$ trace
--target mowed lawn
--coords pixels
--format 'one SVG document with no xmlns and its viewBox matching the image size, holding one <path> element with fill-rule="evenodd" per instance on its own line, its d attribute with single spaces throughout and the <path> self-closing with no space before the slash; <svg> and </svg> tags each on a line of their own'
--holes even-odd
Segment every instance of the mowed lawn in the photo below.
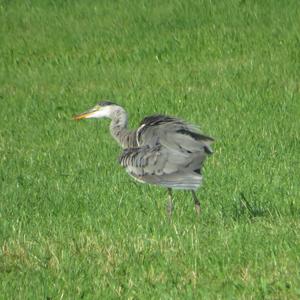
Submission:
<svg viewBox="0 0 300 300">
<path fill-rule="evenodd" d="M 299 1 L 255 0 L 199 1 L 0 1 L 0 295 L 0 299 L 183 299 L 300 299 L 300 10 Z M 103 98 L 122 104 L 129 111 L 131 127 L 136 127 L 144 116 L 155 113 L 175 115 L 200 125 L 204 133 L 215 137 L 214 154 L 205 162 L 204 185 L 197 193 L 201 200 L 202 212 L 199 218 L 195 215 L 191 193 L 181 191 L 175 192 L 175 210 L 171 222 L 165 212 L 167 193 L 164 188 L 135 183 L 119 165 L 117 159 L 121 151 L 108 132 L 109 120 L 72 121 L 72 115 L 88 109 Z"/>
</svg>

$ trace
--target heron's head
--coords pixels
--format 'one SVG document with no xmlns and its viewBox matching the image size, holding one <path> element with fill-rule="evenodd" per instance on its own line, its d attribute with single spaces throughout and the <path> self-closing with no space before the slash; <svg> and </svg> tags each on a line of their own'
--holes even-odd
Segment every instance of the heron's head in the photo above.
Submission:
<svg viewBox="0 0 300 300">
<path fill-rule="evenodd" d="M 80 114 L 73 116 L 74 121 L 75 120 L 79 120 L 93 118 L 105 118 L 103 117 L 111 118 L 115 112 L 123 108 L 114 103 L 107 101 L 102 101 L 98 103 L 94 106 L 94 107 Z"/>
</svg>

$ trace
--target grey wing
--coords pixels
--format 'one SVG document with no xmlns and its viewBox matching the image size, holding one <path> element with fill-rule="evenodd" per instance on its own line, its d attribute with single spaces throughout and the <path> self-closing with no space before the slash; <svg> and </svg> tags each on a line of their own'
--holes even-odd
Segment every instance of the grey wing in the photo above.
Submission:
<svg viewBox="0 0 300 300">
<path fill-rule="evenodd" d="M 163 146 L 173 151 L 189 153 L 202 152 L 202 160 L 204 160 L 207 155 L 213 153 L 210 145 L 214 142 L 214 139 L 201 133 L 198 127 L 177 118 L 160 115 L 152 116 L 146 118 L 142 121 L 141 125 L 137 131 L 137 144 L 140 146 L 148 145 L 153 146 L 159 143 Z"/>
<path fill-rule="evenodd" d="M 157 146 L 151 147 L 148 145 L 141 147 L 125 149 L 119 159 L 119 161 L 123 167 L 126 167 L 129 172 L 138 175 L 136 176 L 153 175 L 160 175 L 173 173 L 177 171 L 181 168 L 184 168 L 187 162 L 187 157 L 184 155 L 178 155 L 178 153 L 169 150 L 165 148 L 158 144 Z"/>
<path fill-rule="evenodd" d="M 180 153 L 168 149 L 159 144 L 151 148 L 149 145 L 141 147 L 125 149 L 119 159 L 122 166 L 125 167 L 127 172 L 133 177 L 139 181 L 166 186 L 167 187 L 183 189 L 197 189 L 201 182 L 202 177 L 200 172 L 195 172 L 190 169 L 194 162 L 199 160 L 199 153 L 194 153 L 191 155 L 187 155 L 184 153 Z M 199 169 L 198 164 L 197 165 L 196 169 Z"/>
<path fill-rule="evenodd" d="M 145 118 L 136 132 L 137 144 L 140 147 L 125 149 L 120 158 L 121 165 L 124 166 L 129 174 L 138 180 L 154 184 L 162 185 L 167 187 L 183 189 L 197 189 L 202 181 L 201 168 L 207 155 L 213 153 L 210 145 L 213 141 L 213 139 L 202 134 L 196 126 L 187 123 L 177 118 L 160 115 Z"/>
</svg>

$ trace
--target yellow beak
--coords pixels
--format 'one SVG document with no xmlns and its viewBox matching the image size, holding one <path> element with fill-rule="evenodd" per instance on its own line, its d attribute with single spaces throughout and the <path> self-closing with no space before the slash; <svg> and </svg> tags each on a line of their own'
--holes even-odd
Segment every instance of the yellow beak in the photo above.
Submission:
<svg viewBox="0 0 300 300">
<path fill-rule="evenodd" d="M 87 111 L 83 113 L 76 115 L 73 116 L 73 119 L 78 121 L 79 120 L 85 119 L 91 116 L 96 110 L 94 109 Z"/>
</svg>

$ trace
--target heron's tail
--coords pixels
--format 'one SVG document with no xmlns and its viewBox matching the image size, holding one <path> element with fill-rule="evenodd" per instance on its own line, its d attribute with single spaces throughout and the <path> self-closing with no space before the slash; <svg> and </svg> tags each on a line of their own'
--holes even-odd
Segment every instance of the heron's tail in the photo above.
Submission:
<svg viewBox="0 0 300 300">
<path fill-rule="evenodd" d="M 160 176 L 158 175 L 148 175 L 144 176 L 147 177 L 145 181 L 149 183 L 161 185 L 169 188 L 176 189 L 197 190 L 201 185 L 202 181 L 202 177 L 200 174 L 193 172 L 188 172 L 180 171 L 182 172 L 177 172 L 170 174 L 165 174 Z"/>
</svg>

